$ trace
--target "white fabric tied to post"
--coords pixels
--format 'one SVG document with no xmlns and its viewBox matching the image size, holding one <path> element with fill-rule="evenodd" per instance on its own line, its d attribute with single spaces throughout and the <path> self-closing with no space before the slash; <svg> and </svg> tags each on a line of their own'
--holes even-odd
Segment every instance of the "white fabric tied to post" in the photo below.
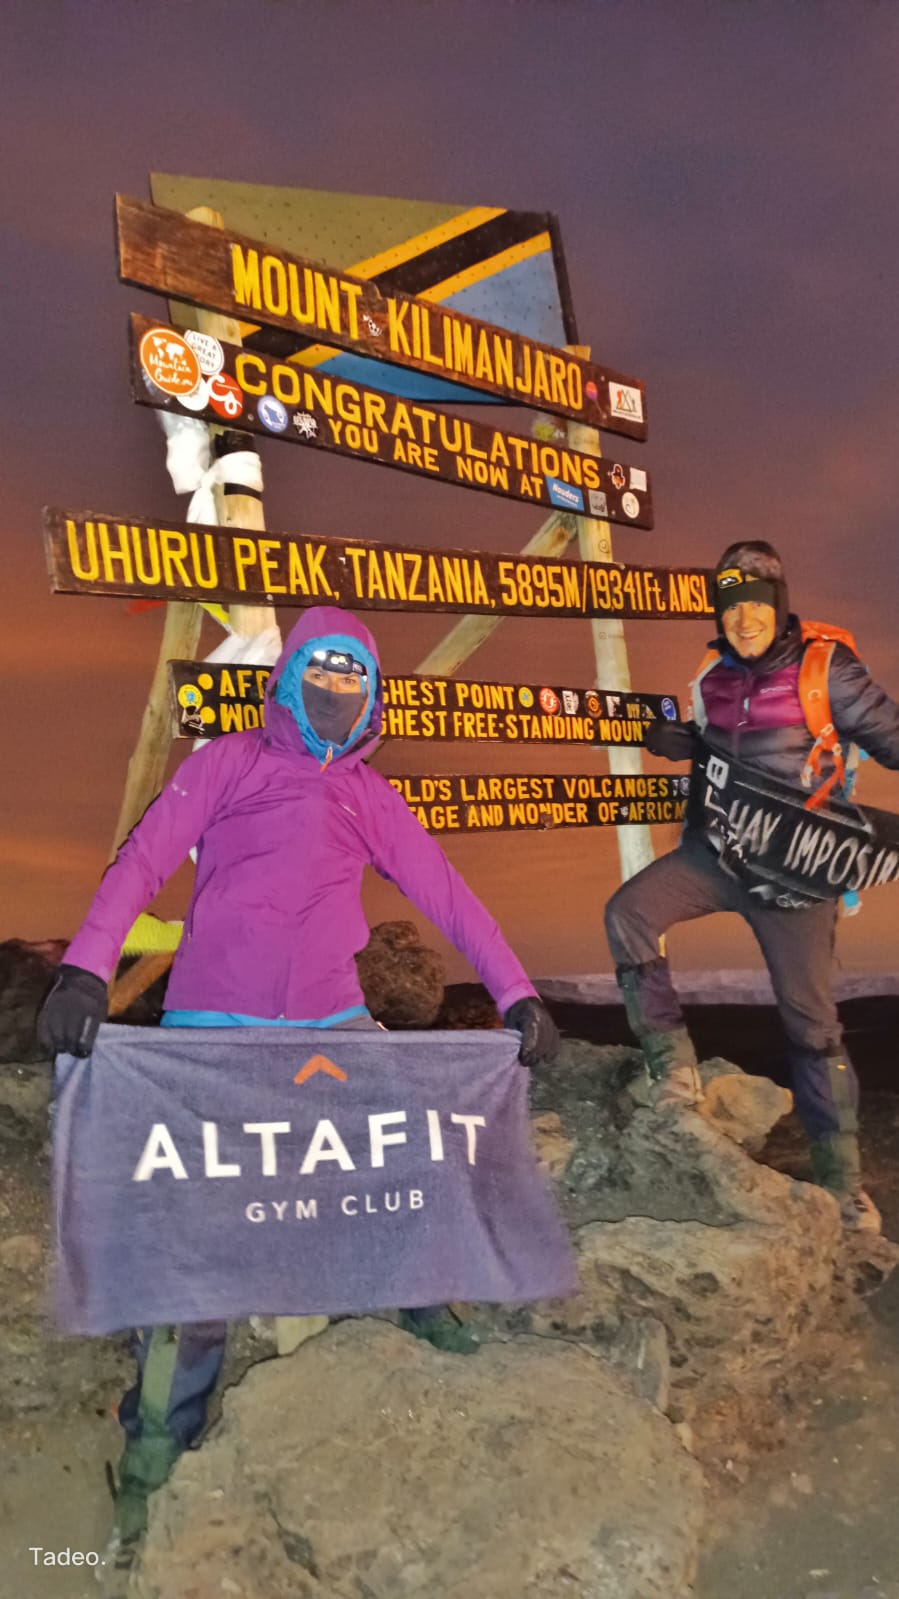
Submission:
<svg viewBox="0 0 899 1599">
<path fill-rule="evenodd" d="M 210 435 L 207 424 L 193 417 L 157 412 L 167 439 L 167 469 L 176 493 L 192 495 L 187 511 L 187 521 L 214 525 L 218 522 L 213 491 L 215 487 L 227 483 L 261 494 L 263 489 L 262 464 L 255 450 L 243 450 L 212 460 Z"/>
</svg>

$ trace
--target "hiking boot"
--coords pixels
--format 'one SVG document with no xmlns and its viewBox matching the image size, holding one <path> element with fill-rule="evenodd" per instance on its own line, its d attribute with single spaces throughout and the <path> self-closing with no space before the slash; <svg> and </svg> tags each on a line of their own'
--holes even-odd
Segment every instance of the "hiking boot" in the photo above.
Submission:
<svg viewBox="0 0 899 1599">
<path fill-rule="evenodd" d="M 835 1196 L 839 1199 L 841 1220 L 843 1229 L 848 1232 L 860 1231 L 880 1235 L 882 1224 L 881 1214 L 865 1189 L 860 1187 L 855 1191 Z"/>
<path fill-rule="evenodd" d="M 101 1587 L 102 1599 L 127 1599 L 131 1574 L 143 1542 L 144 1534 L 138 1531 L 124 1536 L 119 1527 L 115 1526 L 104 1550 L 100 1565 L 96 1569 L 97 1580 Z"/>
<path fill-rule="evenodd" d="M 674 1066 L 655 1084 L 651 1094 L 650 1104 L 657 1112 L 665 1112 L 694 1109 L 704 1100 L 702 1079 L 696 1065 L 681 1064 Z"/>
<path fill-rule="evenodd" d="M 478 1352 L 480 1345 L 476 1336 L 447 1305 L 434 1310 L 400 1310 L 398 1324 L 400 1328 L 428 1342 L 441 1351 L 467 1355 Z"/>
</svg>

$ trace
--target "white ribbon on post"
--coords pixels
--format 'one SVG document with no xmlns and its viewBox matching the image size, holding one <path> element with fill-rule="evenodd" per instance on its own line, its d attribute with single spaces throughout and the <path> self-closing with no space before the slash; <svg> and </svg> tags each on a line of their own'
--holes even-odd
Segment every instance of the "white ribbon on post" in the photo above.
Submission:
<svg viewBox="0 0 899 1599">
<path fill-rule="evenodd" d="M 187 509 L 187 521 L 216 526 L 218 521 L 213 491 L 215 487 L 228 483 L 240 488 L 262 494 L 263 488 L 262 464 L 258 455 L 253 449 L 237 451 L 213 460 L 208 425 L 195 418 L 161 412 L 157 412 L 167 439 L 166 464 L 175 492 L 192 496 Z"/>
</svg>

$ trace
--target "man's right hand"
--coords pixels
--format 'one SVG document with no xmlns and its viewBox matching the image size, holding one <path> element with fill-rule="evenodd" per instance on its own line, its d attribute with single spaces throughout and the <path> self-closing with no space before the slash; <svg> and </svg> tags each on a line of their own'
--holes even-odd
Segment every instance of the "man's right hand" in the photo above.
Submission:
<svg viewBox="0 0 899 1599">
<path fill-rule="evenodd" d="M 652 721 L 645 736 L 644 746 L 649 753 L 671 761 L 684 761 L 693 759 L 698 734 L 695 724 L 665 721 Z"/>
<path fill-rule="evenodd" d="M 77 966 L 62 964 L 40 1011 L 37 1024 L 38 1044 L 51 1055 L 66 1054 L 86 1056 L 91 1053 L 100 1024 L 108 1018 L 108 995 L 106 982 L 95 974 Z"/>
</svg>

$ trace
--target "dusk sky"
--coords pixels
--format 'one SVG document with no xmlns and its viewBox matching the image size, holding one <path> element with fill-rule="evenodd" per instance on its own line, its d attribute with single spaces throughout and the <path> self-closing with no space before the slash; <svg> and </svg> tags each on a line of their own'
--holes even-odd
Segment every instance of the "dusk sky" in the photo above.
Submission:
<svg viewBox="0 0 899 1599">
<path fill-rule="evenodd" d="M 4 753 L 0 938 L 73 935 L 104 865 L 160 639 L 162 611 L 130 616 L 122 599 L 51 596 L 41 542 L 40 507 L 96 508 L 148 519 L 185 513 L 166 476 L 159 424 L 128 396 L 127 314 L 164 315 L 164 301 L 118 283 L 111 213 L 114 192 L 147 197 L 150 171 L 557 213 L 581 339 L 607 364 L 647 382 L 650 439 L 621 453 L 654 473 L 656 531 L 613 530 L 619 560 L 708 566 L 734 537 L 769 537 L 785 555 L 795 610 L 852 628 L 874 676 L 899 695 L 895 529 L 899 487 L 896 257 L 899 244 L 899 9 L 885 0 L 707 3 L 681 0 L 173 0 L 6 0 L 2 64 L 4 365 L 2 443 Z M 261 442 L 268 528 L 515 552 L 535 531 L 541 515 L 527 506 L 270 442 Z M 619 875 L 614 833 L 586 830 L 452 841 L 450 857 L 490 907 L 533 976 L 609 969 L 601 910 Z M 582 686 L 595 680 L 586 622 L 507 620 L 462 675 Z M 681 696 L 710 634 L 707 624 L 635 622 L 626 633 L 635 688 Z M 605 770 L 602 753 L 442 745 L 381 752 L 380 769 Z M 861 915 L 843 925 L 838 951 L 846 968 L 894 968 L 897 889 L 870 892 Z M 759 964 L 750 935 L 730 916 L 675 934 L 671 952 L 679 966 Z M 369 615 L 388 672 L 410 671 L 453 619 Z M 861 798 L 899 812 L 899 777 L 867 765 Z M 365 893 L 370 922 L 407 913 L 399 893 L 374 879 Z M 165 915 L 184 910 L 184 876 L 159 901 Z M 675 829 L 653 830 L 657 854 L 677 842 Z M 523 427 L 525 412 L 499 411 L 490 419 Z M 210 622 L 204 650 L 222 636 Z"/>
</svg>

